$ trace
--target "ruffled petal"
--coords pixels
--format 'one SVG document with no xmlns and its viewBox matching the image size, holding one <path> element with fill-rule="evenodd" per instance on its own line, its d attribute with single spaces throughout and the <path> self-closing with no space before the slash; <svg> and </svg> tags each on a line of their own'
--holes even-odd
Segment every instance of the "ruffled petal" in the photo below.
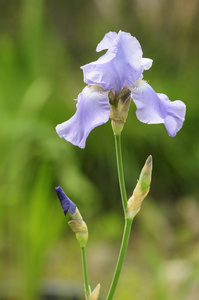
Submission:
<svg viewBox="0 0 199 300">
<path fill-rule="evenodd" d="M 152 59 L 146 58 L 142 58 L 141 61 L 141 66 L 143 70 L 147 70 L 151 68 L 153 61 Z"/>
<path fill-rule="evenodd" d="M 97 45 L 96 52 L 99 52 L 103 50 L 108 49 L 116 43 L 117 37 L 118 36 L 116 32 L 110 32 L 106 34 L 105 35 L 101 42 Z"/>
<path fill-rule="evenodd" d="M 97 47 L 97 52 L 108 48 L 108 51 L 96 61 L 81 67 L 82 71 L 83 69 L 85 83 L 100 86 L 105 90 L 109 90 L 113 89 L 119 93 L 124 87 L 129 87 L 134 85 L 138 79 L 142 78 L 143 71 L 149 69 L 152 64 L 152 60 L 143 58 L 142 55 L 143 55 L 142 50 L 140 44 L 136 38 L 129 33 L 124 32 L 120 31 L 118 34 L 114 32 L 108 32 L 102 40 Z"/>
<path fill-rule="evenodd" d="M 117 75 L 116 77 L 116 72 L 114 63 L 114 59 L 116 55 L 117 50 L 116 48 L 109 51 L 107 51 L 107 53 L 100 57 L 97 61 L 93 62 L 92 62 L 81 67 L 83 71 L 84 77 L 84 82 L 88 84 L 89 85 L 95 85 L 99 86 L 103 88 L 103 90 L 107 91 L 117 86 L 120 88 L 120 80 Z"/>
<path fill-rule="evenodd" d="M 110 108 L 109 103 L 108 92 L 103 92 L 101 88 L 93 86 L 86 86 L 83 90 L 79 95 L 77 101 L 78 100 L 76 114 L 75 112 L 74 116 L 67 121 L 61 124 L 57 125 L 56 130 L 59 136 L 70 142 L 74 145 L 78 146 L 81 148 L 85 148 L 86 139 L 92 129 L 102 124 L 107 122 L 109 119 Z"/>
<path fill-rule="evenodd" d="M 137 117 L 141 122 L 149 124 L 158 124 L 163 123 L 167 130 L 169 136 L 174 137 L 181 128 L 183 124 L 185 118 L 186 108 L 185 104 L 181 100 L 170 101 L 168 97 L 163 94 L 159 94 L 154 91 L 150 85 L 143 81 L 138 81 L 135 89 L 132 93 L 133 100 L 136 105 L 137 109 L 136 113 Z"/>
</svg>

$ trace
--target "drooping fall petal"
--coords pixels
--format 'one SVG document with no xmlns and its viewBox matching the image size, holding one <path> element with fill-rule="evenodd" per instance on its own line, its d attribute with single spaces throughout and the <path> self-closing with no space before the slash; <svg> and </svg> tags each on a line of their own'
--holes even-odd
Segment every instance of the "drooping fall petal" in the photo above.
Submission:
<svg viewBox="0 0 199 300">
<path fill-rule="evenodd" d="M 110 107 L 109 105 L 108 92 L 105 92 L 100 88 L 93 86 L 86 86 L 83 90 L 79 95 L 77 101 L 78 100 L 76 114 L 75 112 L 74 116 L 67 121 L 61 124 L 57 125 L 56 130 L 59 136 L 70 142 L 74 145 L 78 145 L 81 149 L 85 147 L 86 139 L 92 129 L 102 124 L 107 122 L 109 119 Z"/>
<path fill-rule="evenodd" d="M 185 118 L 186 108 L 185 104 L 181 100 L 170 101 L 166 95 L 156 93 L 150 85 L 143 81 L 139 81 L 135 89 L 132 93 L 133 100 L 136 105 L 137 109 L 136 113 L 137 117 L 141 122 L 149 124 L 164 124 L 170 137 L 174 137 L 181 128 L 183 124 Z"/>
</svg>

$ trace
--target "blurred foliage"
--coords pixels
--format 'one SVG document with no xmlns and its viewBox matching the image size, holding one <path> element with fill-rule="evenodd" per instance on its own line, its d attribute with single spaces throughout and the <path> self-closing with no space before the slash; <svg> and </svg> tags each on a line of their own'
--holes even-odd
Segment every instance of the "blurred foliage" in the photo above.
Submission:
<svg viewBox="0 0 199 300">
<path fill-rule="evenodd" d="M 169 138 L 163 125 L 155 126 L 140 123 L 135 116 L 135 107 L 132 103 L 122 137 L 124 166 L 128 196 L 131 194 L 144 161 L 149 154 L 153 154 L 154 166 L 151 197 L 135 223 L 133 232 L 135 243 L 130 244 L 130 249 L 118 289 L 118 299 L 149 299 L 197 299 L 198 267 L 198 215 L 199 149 L 198 116 L 199 104 L 197 100 L 199 92 L 198 77 L 199 59 L 198 55 L 199 39 L 199 25 L 198 21 L 199 1 L 113 0 L 75 0 L 71 1 L 37 0 L 0 0 L 0 115 L 1 119 L 0 138 L 0 281 L 0 296 L 9 294 L 11 299 L 39 299 L 40 283 L 46 278 L 63 278 L 81 282 L 80 261 L 76 243 L 67 228 L 66 223 L 54 191 L 54 185 L 60 185 L 72 200 L 76 202 L 91 229 L 91 238 L 89 254 L 91 281 L 94 286 L 101 279 L 106 289 L 111 278 L 122 230 L 121 206 L 116 168 L 114 141 L 109 123 L 95 129 L 89 136 L 86 149 L 82 150 L 60 139 L 54 129 L 57 124 L 71 117 L 75 110 L 75 99 L 84 86 L 80 66 L 97 59 L 100 55 L 95 52 L 95 48 L 106 32 L 124 30 L 137 37 L 141 44 L 145 56 L 154 59 L 153 67 L 143 74 L 157 92 L 163 92 L 173 99 L 181 99 L 187 104 L 187 114 L 184 126 L 175 138 Z M 168 274 L 178 272 L 183 268 L 185 275 L 174 284 Z"/>
</svg>

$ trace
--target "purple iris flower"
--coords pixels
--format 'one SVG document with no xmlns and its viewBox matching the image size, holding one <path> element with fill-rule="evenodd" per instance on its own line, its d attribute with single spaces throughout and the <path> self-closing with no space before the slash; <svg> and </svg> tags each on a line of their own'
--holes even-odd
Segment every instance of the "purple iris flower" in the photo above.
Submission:
<svg viewBox="0 0 199 300">
<path fill-rule="evenodd" d="M 98 45 L 96 49 L 97 52 L 108 49 L 108 51 L 97 60 L 81 67 L 84 74 L 84 81 L 87 85 L 78 96 L 77 101 L 77 110 L 73 117 L 61 124 L 57 125 L 56 130 L 59 136 L 81 148 L 85 147 L 86 140 L 92 129 L 108 121 L 110 112 L 109 96 L 109 92 L 119 95 L 123 88 L 127 89 L 131 92 L 131 96 L 137 108 L 136 114 L 139 121 L 149 124 L 157 124 L 164 123 L 169 136 L 174 137 L 181 128 L 184 121 L 186 110 L 186 106 L 182 101 L 178 100 L 172 102 L 166 95 L 156 93 L 149 84 L 142 80 L 144 70 L 148 70 L 152 64 L 152 60 L 147 58 L 142 57 L 143 53 L 140 44 L 136 38 L 125 32 L 119 31 L 119 33 L 113 32 L 107 33 Z"/>
<path fill-rule="evenodd" d="M 67 212 L 69 212 L 71 216 L 72 215 L 75 213 L 76 209 L 76 205 L 68 198 L 64 192 L 61 187 L 57 186 L 59 187 L 55 187 L 56 192 L 61 204 L 64 214 L 66 215 Z"/>
</svg>

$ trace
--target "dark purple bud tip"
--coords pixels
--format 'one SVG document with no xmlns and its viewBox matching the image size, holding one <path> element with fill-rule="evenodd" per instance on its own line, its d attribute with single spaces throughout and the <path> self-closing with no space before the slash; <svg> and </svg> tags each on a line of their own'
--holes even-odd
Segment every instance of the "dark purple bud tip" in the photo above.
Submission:
<svg viewBox="0 0 199 300">
<path fill-rule="evenodd" d="M 76 209 L 76 205 L 68 198 L 64 192 L 61 187 L 57 186 L 59 187 L 55 187 L 56 192 L 61 204 L 64 214 L 66 215 L 66 214 L 69 210 L 69 213 L 73 215 L 74 214 Z"/>
</svg>

